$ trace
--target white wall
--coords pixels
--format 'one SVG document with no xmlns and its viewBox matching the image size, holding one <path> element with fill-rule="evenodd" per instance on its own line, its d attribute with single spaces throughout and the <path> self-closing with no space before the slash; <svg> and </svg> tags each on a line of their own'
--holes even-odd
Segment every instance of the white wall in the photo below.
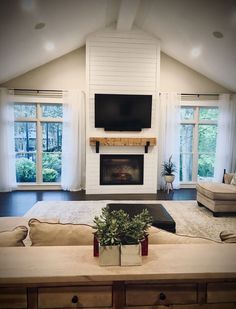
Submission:
<svg viewBox="0 0 236 309">
<path fill-rule="evenodd" d="M 161 82 L 160 87 L 161 91 L 166 92 L 192 93 L 222 93 L 229 92 L 227 89 L 214 82 L 203 75 L 198 73 L 169 56 L 161 52 L 161 60 L 160 73 L 161 71 L 160 82 Z"/>
<path fill-rule="evenodd" d="M 73 89 L 77 88 L 86 90 L 86 80 L 85 76 L 86 64 L 85 47 L 81 48 L 76 50 L 24 74 L 1 85 L 1 86 L 10 88 L 43 89 Z M 229 92 L 227 89 L 214 82 L 172 58 L 161 52 L 160 65 L 160 91 L 175 91 L 185 93 L 222 93 Z"/>
<path fill-rule="evenodd" d="M 35 89 L 44 90 L 78 89 L 85 89 L 86 82 L 85 81 L 85 46 L 75 50 L 63 56 L 48 63 L 26 73 L 3 84 L 2 86 L 10 88 Z"/>
<path fill-rule="evenodd" d="M 87 137 L 86 156 L 86 193 L 90 194 L 107 193 L 156 193 L 157 171 L 156 163 L 157 161 L 157 147 L 150 147 L 150 152 L 144 155 L 144 185 L 111 185 L 102 186 L 99 184 L 100 180 L 100 156 L 95 151 L 95 147 L 89 146 L 89 137 L 156 137 L 157 127 L 156 115 L 157 93 L 159 89 L 160 61 L 160 46 L 159 41 L 143 32 L 138 30 L 127 32 L 119 32 L 112 29 L 97 33 L 87 39 L 86 46 L 87 98 L 86 110 L 87 118 L 87 128 L 86 133 Z M 94 93 L 141 94 L 148 94 L 152 95 L 152 127 L 149 129 L 144 129 L 140 132 L 108 132 L 103 129 L 97 129 L 94 125 Z M 138 146 L 132 147 L 122 146 L 120 147 L 100 147 L 100 153 L 107 154 L 124 154 L 128 153 L 139 154 L 144 154 L 144 147 Z"/>
<path fill-rule="evenodd" d="M 36 89 L 73 89 L 77 88 L 86 90 L 86 48 L 82 47 L 48 63 L 3 84 L 0 86 L 11 88 Z M 218 84 L 161 52 L 160 63 L 160 91 L 175 91 L 183 93 L 224 93 L 229 91 Z M 95 131 L 93 124 L 93 112 L 91 108 L 93 104 L 91 98 L 93 91 L 100 89 L 95 87 L 90 94 L 90 117 L 88 122 L 89 128 L 89 135 L 94 136 L 98 134 L 100 136 L 105 133 L 101 130 Z M 94 175 L 94 177 L 98 177 L 98 169 L 94 169 L 93 165 L 99 165 L 99 156 L 95 155 L 93 158 L 93 164 L 87 166 L 87 172 L 90 178 Z M 148 92 L 156 87 L 151 83 L 149 89 L 148 79 L 153 77 L 149 74 L 146 80 L 141 80 L 141 84 L 137 83 L 138 87 L 131 88 L 137 93 L 142 85 L 148 88 L 141 89 Z M 140 153 L 140 148 L 130 147 L 126 147 L 124 152 L 131 153 Z M 149 154 L 144 154 L 145 158 L 151 158 L 152 155 L 154 163 L 156 160 L 156 151 L 152 149 Z M 118 147 L 107 147 L 104 151 L 108 153 L 120 152 Z M 88 136 L 87 138 L 87 145 L 88 161 L 95 150 L 88 146 Z M 139 134 L 153 136 L 155 129 L 154 127 L 149 131 L 144 131 Z M 147 42 L 142 42 L 144 52 L 143 56 L 150 54 L 150 50 L 145 46 Z M 146 170 L 156 170 L 149 159 L 145 161 L 150 165 L 146 166 Z M 128 82 L 124 77 L 119 80 L 115 79 L 116 85 L 122 86 L 122 81 Z M 113 88 L 109 87 L 110 92 L 119 90 L 125 92 L 126 88 Z M 130 76 L 138 83 L 138 78 L 131 74 Z M 95 75 L 92 75 L 90 82 L 93 82 Z M 134 186 L 135 191 L 141 193 L 139 189 Z M 139 63 L 136 63 L 137 70 L 139 67 Z M 158 84 L 158 78 L 154 83 Z M 106 83 L 106 88 L 110 85 Z M 108 51 L 103 49 L 104 53 Z M 91 186 L 91 192 L 94 192 Z"/>
</svg>

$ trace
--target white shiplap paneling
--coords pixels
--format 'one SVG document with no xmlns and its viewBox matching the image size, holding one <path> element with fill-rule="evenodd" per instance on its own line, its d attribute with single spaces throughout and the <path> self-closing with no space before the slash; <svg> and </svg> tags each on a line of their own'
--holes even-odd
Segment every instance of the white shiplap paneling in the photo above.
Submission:
<svg viewBox="0 0 236 309">
<path fill-rule="evenodd" d="M 129 32 L 121 32 L 111 29 L 107 29 L 91 35 L 87 40 L 86 45 L 86 68 L 87 90 L 87 120 L 86 171 L 86 194 L 113 193 L 156 193 L 157 169 L 157 147 L 150 147 L 149 153 L 144 155 L 144 185 L 100 186 L 99 182 L 100 164 L 100 155 L 96 153 L 94 148 L 89 145 L 89 137 L 94 136 L 127 137 L 156 137 L 157 128 L 156 125 L 156 100 L 159 87 L 160 63 L 160 45 L 158 40 L 137 29 Z M 108 132 L 94 127 L 94 93 L 141 94 L 149 94 L 153 96 L 152 107 L 152 127 L 149 129 L 144 129 L 140 132 Z M 101 153 L 122 154 L 128 153 L 143 154 L 144 150 L 143 147 L 101 147 Z"/>
</svg>

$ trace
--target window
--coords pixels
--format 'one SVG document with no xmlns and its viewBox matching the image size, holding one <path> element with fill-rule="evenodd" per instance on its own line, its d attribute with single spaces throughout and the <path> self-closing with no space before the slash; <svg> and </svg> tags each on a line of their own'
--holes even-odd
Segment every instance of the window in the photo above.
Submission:
<svg viewBox="0 0 236 309">
<path fill-rule="evenodd" d="M 40 102 L 36 103 L 19 102 L 14 104 L 15 130 L 16 175 L 17 181 L 19 183 L 34 183 L 38 184 L 47 183 L 59 183 L 61 176 L 61 162 L 62 140 L 62 119 L 63 113 L 62 108 L 62 104 L 58 103 L 44 103 Z"/>
<path fill-rule="evenodd" d="M 215 106 L 182 106 L 181 108 L 180 153 L 180 181 L 187 183 L 188 182 L 196 182 L 200 180 L 212 180 L 214 176 L 214 170 L 216 146 L 217 128 L 218 108 Z"/>
</svg>

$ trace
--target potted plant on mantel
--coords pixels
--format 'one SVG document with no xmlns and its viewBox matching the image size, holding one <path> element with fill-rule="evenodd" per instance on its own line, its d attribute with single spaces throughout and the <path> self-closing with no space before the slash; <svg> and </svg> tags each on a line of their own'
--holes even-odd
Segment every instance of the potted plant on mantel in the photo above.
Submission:
<svg viewBox="0 0 236 309">
<path fill-rule="evenodd" d="M 165 179 L 165 183 L 169 183 L 172 184 L 175 178 L 174 172 L 175 174 L 176 172 L 176 167 L 175 163 L 172 162 L 172 154 L 166 162 L 165 160 L 163 164 L 162 165 L 162 169 L 161 174 L 164 178 Z"/>
<path fill-rule="evenodd" d="M 153 221 L 147 209 L 144 210 L 139 214 L 131 218 L 124 210 L 115 210 L 111 211 L 107 208 L 103 208 L 100 217 L 96 216 L 94 219 L 95 226 L 92 227 L 95 229 L 95 237 L 99 243 L 99 263 L 101 266 L 118 265 L 140 265 L 142 260 L 141 257 L 141 249 L 140 242 L 144 240 L 147 235 L 147 231 Z"/>
</svg>

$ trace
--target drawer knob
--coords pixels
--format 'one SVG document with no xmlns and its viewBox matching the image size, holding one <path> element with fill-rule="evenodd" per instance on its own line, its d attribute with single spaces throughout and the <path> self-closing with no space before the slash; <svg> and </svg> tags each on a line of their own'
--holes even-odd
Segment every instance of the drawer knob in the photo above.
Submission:
<svg viewBox="0 0 236 309">
<path fill-rule="evenodd" d="M 78 296 L 74 295 L 71 300 L 73 304 L 74 304 L 78 303 L 78 299 L 79 301 Z"/>
<path fill-rule="evenodd" d="M 166 296 L 162 291 L 159 295 L 159 299 L 161 300 L 165 300 L 166 298 Z"/>
</svg>

